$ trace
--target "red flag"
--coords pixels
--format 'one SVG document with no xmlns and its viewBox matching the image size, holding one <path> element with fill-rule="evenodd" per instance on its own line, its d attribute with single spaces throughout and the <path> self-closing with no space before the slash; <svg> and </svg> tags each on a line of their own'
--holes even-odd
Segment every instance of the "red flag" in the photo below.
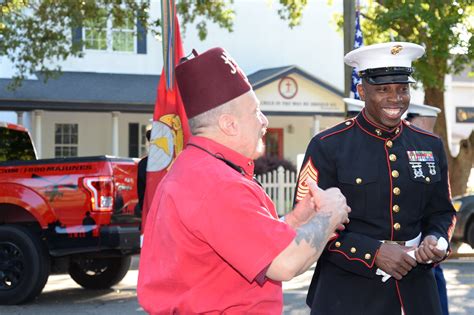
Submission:
<svg viewBox="0 0 474 315">
<path fill-rule="evenodd" d="M 174 23 L 167 24 L 172 29 L 168 33 L 163 27 L 164 65 L 158 88 L 154 112 L 150 143 L 150 148 L 147 165 L 147 175 L 144 202 L 142 212 L 142 231 L 144 230 L 146 217 L 156 189 L 159 183 L 166 173 L 179 153 L 181 152 L 190 135 L 188 122 L 176 82 L 174 74 L 174 69 L 184 55 L 180 34 L 178 20 L 174 13 Z M 169 83 L 167 89 L 167 79 Z M 166 42 L 171 45 L 165 45 Z"/>
</svg>

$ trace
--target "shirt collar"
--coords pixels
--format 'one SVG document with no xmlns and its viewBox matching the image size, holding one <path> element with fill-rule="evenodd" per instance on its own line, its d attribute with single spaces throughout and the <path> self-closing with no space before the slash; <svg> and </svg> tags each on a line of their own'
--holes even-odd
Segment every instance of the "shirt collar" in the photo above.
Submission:
<svg viewBox="0 0 474 315">
<path fill-rule="evenodd" d="M 356 121 L 359 126 L 368 133 L 373 136 L 382 139 L 392 139 L 397 137 L 403 132 L 403 128 L 402 119 L 397 126 L 391 129 L 386 129 L 376 125 L 368 119 L 365 113 L 365 108 L 356 116 Z"/>
<path fill-rule="evenodd" d="M 254 161 L 237 152 L 232 149 L 210 139 L 205 137 L 197 136 L 190 136 L 189 143 L 202 148 L 214 155 L 221 157 L 242 168 L 245 173 L 245 176 L 251 179 L 254 175 Z"/>
</svg>

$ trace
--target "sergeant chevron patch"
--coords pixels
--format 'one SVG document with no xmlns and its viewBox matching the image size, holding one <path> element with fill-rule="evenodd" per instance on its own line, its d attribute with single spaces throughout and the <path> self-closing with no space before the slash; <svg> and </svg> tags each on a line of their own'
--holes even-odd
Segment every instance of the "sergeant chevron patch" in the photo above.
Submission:
<svg viewBox="0 0 474 315">
<path fill-rule="evenodd" d="M 309 178 L 313 179 L 317 184 L 318 182 L 318 171 L 314 166 L 310 157 L 307 162 L 302 169 L 300 173 L 299 179 L 296 196 L 296 201 L 299 201 L 303 199 L 305 195 L 309 192 L 309 189 L 306 183 L 306 179 Z"/>
</svg>

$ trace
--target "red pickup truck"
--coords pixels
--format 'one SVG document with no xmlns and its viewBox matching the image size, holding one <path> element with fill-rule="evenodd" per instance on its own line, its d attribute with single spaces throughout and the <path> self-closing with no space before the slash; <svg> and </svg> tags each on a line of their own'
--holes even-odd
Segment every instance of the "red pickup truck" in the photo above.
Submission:
<svg viewBox="0 0 474 315">
<path fill-rule="evenodd" d="M 137 161 L 130 158 L 117 158 L 105 156 L 45 159 L 37 160 L 29 132 L 24 128 L 18 125 L 0 122 L 0 304 L 17 304 L 26 302 L 37 296 L 43 289 L 50 273 L 68 273 L 79 284 L 85 288 L 97 289 L 110 287 L 122 280 L 129 268 L 132 255 L 139 253 L 140 247 L 140 213 L 135 213 L 137 201 L 136 183 Z"/>
</svg>

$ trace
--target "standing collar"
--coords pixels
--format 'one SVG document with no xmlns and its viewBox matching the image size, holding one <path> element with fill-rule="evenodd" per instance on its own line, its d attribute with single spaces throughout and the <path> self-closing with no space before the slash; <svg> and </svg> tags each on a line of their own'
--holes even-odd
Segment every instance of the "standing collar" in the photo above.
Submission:
<svg viewBox="0 0 474 315">
<path fill-rule="evenodd" d="M 249 178 L 253 178 L 254 174 L 254 161 L 230 148 L 223 145 L 215 141 L 205 137 L 197 136 L 192 136 L 189 140 L 189 144 L 193 145 L 194 148 L 199 149 L 199 148 L 204 149 L 203 152 L 207 151 L 207 153 L 211 154 L 224 159 L 234 164 L 239 167 L 244 171 L 244 175 Z"/>
<path fill-rule="evenodd" d="M 368 119 L 365 113 L 365 109 L 363 109 L 357 116 L 355 119 L 357 124 L 366 132 L 371 135 L 378 138 L 383 139 L 392 139 L 398 137 L 402 133 L 403 129 L 402 119 L 397 126 L 391 129 L 387 129 L 379 126 L 372 122 Z"/>
</svg>

